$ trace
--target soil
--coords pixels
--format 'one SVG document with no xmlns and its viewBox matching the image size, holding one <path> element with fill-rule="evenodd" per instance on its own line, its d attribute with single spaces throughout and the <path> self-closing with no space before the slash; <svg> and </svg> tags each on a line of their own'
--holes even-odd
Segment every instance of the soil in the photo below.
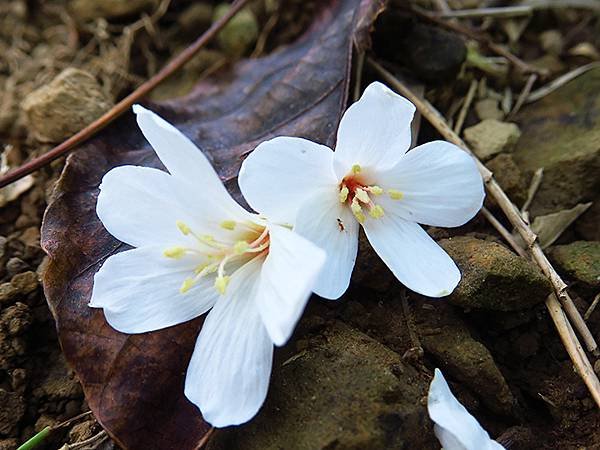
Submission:
<svg viewBox="0 0 600 450">
<path fill-rule="evenodd" d="M 338 303 L 313 301 L 292 342 L 278 356 L 285 369 L 273 378 L 273 393 L 255 424 L 215 434 L 213 448 L 279 448 L 289 437 L 260 435 L 260 423 L 281 424 L 278 431 L 299 435 L 308 430 L 290 430 L 286 421 L 273 412 L 286 408 L 319 408 L 310 401 L 292 405 L 294 395 L 277 396 L 285 373 L 302 377 L 302 371 L 311 370 L 316 383 L 326 375 L 322 365 L 334 360 L 342 360 L 341 383 L 332 383 L 332 388 L 365 390 L 362 401 L 374 403 L 368 411 L 344 411 L 351 423 L 353 412 L 364 414 L 357 436 L 323 436 L 310 432 L 314 448 L 397 448 L 411 436 L 386 432 L 397 425 L 390 406 L 402 408 L 408 424 L 431 428 L 412 408 L 420 399 L 434 367 L 443 366 L 459 399 L 506 448 L 600 449 L 600 414 L 570 362 L 543 305 L 534 297 L 547 288 L 542 279 L 524 290 L 517 286 L 536 274 L 512 278 L 511 301 L 518 306 L 498 310 L 474 305 L 478 298 L 468 295 L 449 304 L 406 294 L 366 249 L 361 257 L 356 286 Z M 192 0 L 173 1 L 162 11 L 156 2 L 130 2 L 132 10 L 112 16 L 101 9 L 100 16 L 78 18 L 66 0 L 33 1 L 9 0 L 0 3 L 0 144 L 10 168 L 48 150 L 52 144 L 41 142 L 21 106 L 28 95 L 51 82 L 64 68 L 73 67 L 90 73 L 98 82 L 104 102 L 117 101 L 151 75 L 202 31 L 195 24 L 210 25 L 205 8 L 191 10 Z M 35 174 L 30 188 L 0 208 L 0 450 L 13 449 L 46 426 L 55 425 L 89 411 L 80 385 L 62 356 L 53 321 L 38 281 L 46 260 L 39 244 L 39 229 L 51 191 L 65 161 L 59 160 Z M 586 11 L 567 10 L 538 12 L 510 48 L 519 56 L 551 70 L 546 81 L 598 57 L 568 50 L 584 42 L 597 47 L 598 20 Z M 472 80 L 478 81 L 481 98 L 502 108 L 502 92 L 511 91 L 516 98 L 528 77 L 510 72 L 494 72 L 455 63 L 468 52 L 457 48 L 447 66 L 427 70 L 438 74 L 435 80 L 427 79 L 427 97 L 448 116 L 455 116 Z M 269 28 L 265 43 L 244 49 L 245 56 L 266 53 L 294 39 L 308 24 L 318 2 L 287 0 L 277 14 L 258 1 L 252 7 L 260 31 Z M 215 43 L 184 70 L 151 95 L 157 97 L 184 93 L 194 82 L 224 64 L 235 62 Z M 55 431 L 44 446 L 51 449 L 97 437 L 87 448 L 116 448 L 90 415 Z M 375 383 L 351 380 L 343 369 L 361 360 L 363 352 L 376 373 L 383 364 L 393 366 L 404 374 L 381 378 L 394 390 L 391 401 Z M 466 240 L 484 242 L 481 248 L 503 247 L 499 237 L 481 216 L 467 226 L 451 230 L 430 230 L 436 239 L 470 235 Z M 394 49 L 406 49 L 409 33 L 389 41 L 375 40 L 376 47 L 387 46 L 381 54 L 397 65 L 404 63 Z M 494 21 L 475 21 L 491 38 L 506 42 L 507 26 Z M 563 245 L 587 239 L 579 230 L 591 227 L 575 223 L 557 242 Z M 529 168 L 522 167 L 512 185 L 521 203 Z M 575 300 L 582 313 L 588 309 L 596 292 L 588 288 Z M 408 20 L 398 7 L 387 14 L 385 27 Z M 438 448 L 428 435 L 414 437 L 412 448 Z M 591 330 L 600 338 L 600 314 L 597 309 L 587 320 Z M 481 281 L 482 286 L 506 284 L 509 276 Z M 428 125 L 422 123 L 421 140 L 437 137 Z M 288 365 L 283 361 L 305 351 L 312 356 Z M 414 36 L 426 35 L 423 46 L 434 42 L 429 27 Z M 480 119 L 472 109 L 464 126 L 476 125 Z M 415 381 L 409 390 L 400 392 L 403 376 Z M 357 342 L 352 358 L 337 351 Z M 557 31 L 551 44 L 540 37 L 547 30 Z M 347 391 L 332 399 L 342 411 Z M 300 410 L 289 420 L 309 420 L 305 410 Z M 502 156 L 499 167 L 520 168 Z M 452 8 L 482 3 L 451 1 Z M 251 432 L 245 445 L 239 438 L 249 428 Z M 423 52 L 413 51 L 409 64 L 418 64 L 415 56 Z M 571 282 L 575 268 L 563 274 Z M 358 375 L 367 378 L 370 372 L 363 369 Z M 270 19 L 279 14 L 274 26 Z"/>
</svg>

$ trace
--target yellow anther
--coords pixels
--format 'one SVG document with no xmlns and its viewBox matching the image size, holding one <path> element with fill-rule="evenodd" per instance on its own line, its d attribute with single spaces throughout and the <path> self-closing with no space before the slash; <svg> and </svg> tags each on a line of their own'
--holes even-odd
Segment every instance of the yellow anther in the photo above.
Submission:
<svg viewBox="0 0 600 450">
<path fill-rule="evenodd" d="M 203 235 L 199 236 L 199 238 L 200 241 L 210 245 L 213 244 L 214 244 L 215 240 L 213 236 L 209 235 Z"/>
<path fill-rule="evenodd" d="M 369 203 L 370 201 L 370 199 L 367 192 L 364 190 L 359 188 L 355 190 L 355 198 L 357 198 L 360 202 L 365 203 Z"/>
<path fill-rule="evenodd" d="M 374 205 L 369 211 L 369 215 L 374 218 L 377 219 L 378 219 L 384 216 L 384 212 L 383 208 L 379 205 Z"/>
<path fill-rule="evenodd" d="M 236 223 L 235 221 L 231 220 L 225 220 L 221 222 L 220 226 L 225 229 L 230 231 L 235 229 Z"/>
<path fill-rule="evenodd" d="M 389 196 L 394 200 L 401 200 L 404 196 L 403 192 L 393 189 L 389 189 L 388 192 Z"/>
<path fill-rule="evenodd" d="M 220 293 L 218 294 L 224 295 L 225 292 L 230 280 L 230 276 L 218 276 L 215 280 L 215 285 L 214 283 L 215 289 Z"/>
<path fill-rule="evenodd" d="M 362 224 L 365 220 L 365 216 L 363 212 L 362 213 L 362 208 L 356 197 L 352 200 L 352 202 L 350 208 L 357 220 Z"/>
<path fill-rule="evenodd" d="M 249 245 L 247 241 L 240 240 L 235 243 L 233 247 L 235 253 L 239 255 L 243 254 L 249 249 Z"/>
<path fill-rule="evenodd" d="M 176 220 L 176 224 L 178 228 L 181 232 L 182 234 L 187 235 L 191 232 L 191 230 L 188 226 L 188 225 L 183 222 L 178 220 L 177 222 Z"/>
<path fill-rule="evenodd" d="M 357 174 L 361 172 L 361 166 L 358 164 L 354 164 L 351 169 L 354 174 Z"/>
<path fill-rule="evenodd" d="M 374 185 L 375 186 L 371 186 L 368 188 L 369 192 L 375 195 L 380 195 L 383 193 L 383 189 L 381 187 Z"/>
<path fill-rule="evenodd" d="M 164 249 L 163 255 L 166 257 L 175 259 L 179 259 L 183 257 L 185 253 L 185 249 L 182 247 L 172 247 L 165 250 Z"/>
<path fill-rule="evenodd" d="M 347 186 L 345 185 L 340 189 L 339 194 L 339 201 L 342 203 L 346 202 L 347 198 L 348 198 L 349 190 Z"/>
<path fill-rule="evenodd" d="M 194 269 L 194 273 L 196 274 L 199 274 L 204 271 L 206 270 L 209 265 L 208 263 L 204 263 L 199 265 Z"/>
<path fill-rule="evenodd" d="M 195 284 L 195 282 L 193 278 L 186 278 L 183 282 L 180 288 L 180 293 L 183 294 L 184 294 L 192 288 Z"/>
</svg>

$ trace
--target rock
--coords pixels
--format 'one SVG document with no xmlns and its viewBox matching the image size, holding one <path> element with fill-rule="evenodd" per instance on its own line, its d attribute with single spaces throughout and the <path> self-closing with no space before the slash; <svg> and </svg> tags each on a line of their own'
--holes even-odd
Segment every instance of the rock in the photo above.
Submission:
<svg viewBox="0 0 600 450">
<path fill-rule="evenodd" d="M 586 295 L 594 295 L 600 291 L 600 241 L 578 241 L 567 245 L 558 245 L 551 248 L 550 252 L 550 256 L 558 271 L 565 274 L 570 278 L 578 282 L 576 289 L 579 294 Z"/>
<path fill-rule="evenodd" d="M 527 197 L 528 186 L 524 175 L 514 161 L 512 155 L 503 153 L 498 155 L 486 163 L 487 168 L 493 172 L 495 178 L 507 195 L 517 206 L 521 206 L 525 201 Z M 486 200 L 493 201 L 489 196 Z"/>
<path fill-rule="evenodd" d="M 0 284 L 0 306 L 5 304 L 9 304 L 13 301 L 18 297 L 20 293 L 18 289 L 9 282 Z"/>
<path fill-rule="evenodd" d="M 404 65 L 423 81 L 435 84 L 450 80 L 455 78 L 466 58 L 467 51 L 463 40 L 455 34 L 443 30 L 438 27 L 415 23 L 401 14 L 391 10 L 381 15 L 375 26 L 374 45 L 377 50 L 377 54 L 387 59 Z"/>
<path fill-rule="evenodd" d="M 0 450 L 13 450 L 18 447 L 19 443 L 16 439 L 10 438 L 12 439 L 0 439 Z"/>
<path fill-rule="evenodd" d="M 362 228 L 359 233 L 359 249 L 354 271 L 353 269 L 352 281 L 358 285 L 380 292 L 386 292 L 392 286 L 398 282 L 396 278 L 370 245 Z"/>
<path fill-rule="evenodd" d="M 39 389 L 38 395 L 53 401 L 76 399 L 80 398 L 82 394 L 82 388 L 75 376 L 69 370 L 61 353 L 54 357 L 52 365 L 47 368 L 46 376 Z"/>
<path fill-rule="evenodd" d="M 306 450 L 331 449 L 340 450 L 361 449 L 380 450 L 394 448 L 433 448 L 436 444 L 425 408 L 428 383 L 415 369 L 404 364 L 399 355 L 360 332 L 337 322 L 328 327 L 308 348 L 286 361 L 279 367 L 275 365 L 267 401 L 255 419 L 242 426 L 223 430 L 215 435 L 208 445 L 209 450 L 242 448 L 246 450 Z"/>
<path fill-rule="evenodd" d="M 177 20 L 181 31 L 197 36 L 200 31 L 207 29 L 211 25 L 213 16 L 213 6 L 210 4 L 202 2 L 196 2 L 187 7 L 179 16 Z"/>
<path fill-rule="evenodd" d="M 564 41 L 562 33 L 558 30 L 553 29 L 551 30 L 547 30 L 541 33 L 540 33 L 539 37 L 542 48 L 548 53 L 554 55 L 560 55 L 563 49 L 564 45 Z"/>
<path fill-rule="evenodd" d="M 470 237 L 464 236 L 440 241 L 441 245 L 455 261 L 462 273 L 462 279 L 458 286 L 449 298 L 452 303 L 465 308 L 481 309 L 499 311 L 514 311 L 528 308 L 545 300 L 552 290 L 550 283 L 543 275 L 534 264 L 516 255 L 500 244 Z"/>
<path fill-rule="evenodd" d="M 27 305 L 17 302 L 16 304 L 5 309 L 0 315 L 0 329 L 3 329 L 7 331 L 8 335 L 13 336 L 17 336 L 24 333 L 31 324 L 31 318 L 29 308 Z"/>
<path fill-rule="evenodd" d="M 75 443 L 83 441 L 90 438 L 99 432 L 100 428 L 95 420 L 89 420 L 78 424 L 73 427 L 69 433 L 69 439 L 71 443 Z"/>
<path fill-rule="evenodd" d="M 16 275 L 11 279 L 11 285 L 18 290 L 19 294 L 25 295 L 29 294 L 33 292 L 38 288 L 39 284 L 39 280 L 38 276 L 35 272 L 31 271 L 27 271 Z"/>
<path fill-rule="evenodd" d="M 254 46 L 258 37 L 259 31 L 258 21 L 250 8 L 244 8 L 233 17 L 217 36 L 217 40 L 221 49 L 228 55 L 235 58 L 242 56 Z M 225 15 L 230 7 L 228 3 L 222 3 L 215 8 L 213 19 L 215 21 Z"/>
<path fill-rule="evenodd" d="M 0 389 L 0 435 L 13 435 L 18 424 L 24 415 L 26 407 L 23 397 L 13 392 L 9 392 L 3 389 Z"/>
<path fill-rule="evenodd" d="M 11 277 L 22 272 L 26 271 L 29 267 L 29 265 L 21 259 L 16 257 L 12 257 L 7 261 L 6 266 L 7 273 Z"/>
<path fill-rule="evenodd" d="M 465 139 L 472 149 L 475 154 L 481 159 L 486 161 L 499 153 L 511 151 L 520 136 L 520 132 L 518 126 L 513 123 L 501 122 L 494 119 L 486 119 L 478 124 L 465 129 L 464 132 Z"/>
<path fill-rule="evenodd" d="M 489 98 L 488 98 L 477 101 L 474 106 L 475 111 L 480 120 L 489 120 L 487 119 L 503 120 L 505 116 L 504 112 L 499 108 L 499 104 L 497 100 Z"/>
<path fill-rule="evenodd" d="M 115 19 L 131 17 L 139 15 L 143 12 L 150 12 L 158 6 L 159 0 L 71 0 L 70 5 L 70 9 L 75 17 L 81 21 L 91 20 L 100 18 Z"/>
<path fill-rule="evenodd" d="M 600 225 L 600 201 L 595 201 L 587 211 L 583 215 L 579 217 L 575 224 L 576 231 L 586 240 L 591 241 L 600 241 Z"/>
<path fill-rule="evenodd" d="M 92 75 L 84 71 L 73 68 L 67 68 L 49 83 L 28 94 L 23 102 L 22 107 L 28 119 L 29 126 L 35 137 L 42 142 L 60 142 L 79 131 L 107 111 L 112 105 L 112 101 L 108 98 Z M 97 4 L 105 4 L 102 2 L 93 2 Z"/>
<path fill-rule="evenodd" d="M 516 403 L 508 385 L 488 349 L 472 337 L 464 321 L 456 314 L 451 305 L 445 302 L 422 300 L 415 302 L 414 310 L 418 329 L 422 344 L 426 352 L 432 355 L 444 372 L 463 383 L 492 411 L 506 416 L 510 416 Z"/>
<path fill-rule="evenodd" d="M 570 208 L 579 203 L 592 202 L 600 200 L 600 67 L 585 73 L 557 89 L 540 100 L 524 107 L 517 116 L 522 132 L 513 154 L 515 161 L 525 173 L 530 174 L 541 167 L 545 168 L 543 179 L 530 208 L 530 212 L 534 217 Z"/>
</svg>

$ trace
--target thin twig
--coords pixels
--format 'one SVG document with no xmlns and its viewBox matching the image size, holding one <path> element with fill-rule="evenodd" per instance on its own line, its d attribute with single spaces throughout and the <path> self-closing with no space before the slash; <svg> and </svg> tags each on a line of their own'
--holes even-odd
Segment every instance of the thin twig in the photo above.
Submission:
<svg viewBox="0 0 600 450">
<path fill-rule="evenodd" d="M 448 4 L 446 0 L 435 0 L 434 2 L 435 8 L 444 13 L 448 13 L 452 11 Z"/>
<path fill-rule="evenodd" d="M 534 173 L 529 187 L 527 197 L 521 209 L 521 214 L 528 222 L 528 211 L 531 204 L 542 182 L 544 169 L 543 167 L 537 169 Z"/>
<path fill-rule="evenodd" d="M 71 444 L 68 444 L 67 447 L 70 450 L 77 450 L 92 444 L 97 444 L 96 447 L 102 442 L 109 438 L 107 432 L 103 430 L 95 435 L 85 440 Z"/>
<path fill-rule="evenodd" d="M 471 19 L 476 18 L 507 18 L 527 16 L 531 15 L 533 13 L 533 9 L 529 6 L 520 5 L 520 6 L 499 7 L 479 8 L 475 9 L 453 10 L 439 14 L 436 14 L 440 17 L 448 19 L 449 18 Z"/>
<path fill-rule="evenodd" d="M 508 120 L 512 119 L 517 113 L 525 102 L 529 95 L 533 86 L 537 79 L 538 75 L 534 73 L 529 76 L 526 83 L 517 100 L 512 110 L 506 119 Z"/>
<path fill-rule="evenodd" d="M 468 91 L 454 126 L 454 131 L 458 136 L 461 133 L 464 122 L 477 90 L 478 84 L 478 80 L 472 80 Z"/>
<path fill-rule="evenodd" d="M 483 207 L 481 210 L 482 213 L 490 223 L 499 233 L 511 246 L 520 256 L 528 259 L 530 257 L 527 253 L 517 242 L 512 235 L 501 223 L 487 208 Z"/>
<path fill-rule="evenodd" d="M 215 430 L 216 429 L 212 426 L 209 430 L 203 437 L 199 442 L 195 449 L 195 450 L 199 450 L 203 449 L 208 442 Z"/>
<path fill-rule="evenodd" d="M 46 153 L 28 162 L 0 178 L 0 188 L 5 186 L 37 170 L 64 155 L 75 147 L 88 139 L 128 110 L 136 102 L 143 98 L 160 83 L 184 65 L 218 33 L 250 0 L 236 0 L 224 16 L 217 21 L 192 44 L 184 50 L 155 75 L 141 85 L 130 94 L 115 105 L 111 109 L 89 125 Z"/>
<path fill-rule="evenodd" d="M 421 114 L 449 141 L 454 143 L 472 155 L 482 176 L 488 192 L 495 200 L 513 226 L 523 239 L 534 261 L 550 281 L 567 314 L 584 341 L 589 351 L 597 353 L 598 347 L 594 338 L 566 290 L 567 286 L 550 263 L 537 242 L 537 236 L 523 219 L 519 211 L 499 185 L 490 172 L 473 153 L 462 139 L 452 131 L 443 117 L 428 101 L 414 94 L 408 87 L 375 61 L 368 57 L 368 62 L 382 77 L 390 85 L 413 103 Z"/>
<path fill-rule="evenodd" d="M 365 57 L 365 51 L 359 51 L 357 55 L 355 69 L 355 76 L 353 93 L 352 97 L 355 102 L 360 98 L 361 94 L 362 77 L 363 73 Z"/>
<path fill-rule="evenodd" d="M 524 73 L 537 73 L 542 76 L 545 76 L 547 71 L 531 65 L 527 63 L 509 51 L 504 47 L 495 43 L 483 35 L 457 22 L 442 19 L 420 8 L 414 7 L 411 10 L 418 16 L 449 30 L 466 36 L 482 44 L 498 55 L 505 57 L 509 61 L 519 70 Z"/>
<path fill-rule="evenodd" d="M 600 62 L 593 62 L 577 68 L 555 79 L 551 82 L 532 92 L 528 96 L 525 101 L 525 103 L 531 103 L 539 100 L 570 81 L 587 72 L 600 66 Z"/>
<path fill-rule="evenodd" d="M 600 301 L 600 293 L 595 296 L 595 297 L 592 303 L 585 313 L 584 316 L 584 320 L 586 320 L 587 321 L 596 308 L 598 304 Z"/>
</svg>

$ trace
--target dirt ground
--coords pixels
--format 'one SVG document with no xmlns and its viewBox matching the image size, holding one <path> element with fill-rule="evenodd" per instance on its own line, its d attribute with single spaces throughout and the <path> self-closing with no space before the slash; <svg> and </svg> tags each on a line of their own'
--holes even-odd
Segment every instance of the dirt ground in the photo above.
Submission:
<svg viewBox="0 0 600 450">
<path fill-rule="evenodd" d="M 365 276 L 350 290 L 342 304 L 314 301 L 286 355 L 317 347 L 317 356 L 338 350 L 324 347 L 323 338 L 333 334 L 332 345 L 342 346 L 356 333 L 372 338 L 386 359 L 390 351 L 400 356 L 415 378 L 426 379 L 432 368 L 443 365 L 459 398 L 506 448 L 600 449 L 600 414 L 571 364 L 542 302 L 548 287 L 538 273 L 520 272 L 496 231 L 479 215 L 471 224 L 454 230 L 430 230 L 436 240 L 465 236 L 468 241 L 444 241 L 445 248 L 459 263 L 486 268 L 486 300 L 479 299 L 467 289 L 449 305 L 409 295 L 406 304 L 398 301 L 406 295 L 398 286 L 390 287 L 388 275 L 373 276 L 379 270 L 368 254 L 362 260 Z M 212 23 L 215 5 L 210 2 L 138 0 L 120 3 L 125 10 L 88 7 L 95 2 L 58 0 L 8 0 L 0 3 L 0 138 L 4 171 L 43 153 L 77 130 L 66 129 L 58 116 L 35 120 L 36 106 L 44 96 L 30 96 L 68 68 L 78 68 L 91 75 L 92 81 L 82 76 L 90 106 L 81 110 L 82 123 L 107 108 L 152 75 Z M 46 260 L 39 243 L 43 212 L 65 161 L 61 158 L 10 190 L 0 192 L 0 450 L 14 449 L 37 432 L 89 412 L 81 386 L 61 354 L 53 320 L 39 282 Z M 462 131 L 494 117 L 519 124 L 522 135 L 547 119 L 532 107 L 525 106 L 515 115 L 509 115 L 530 75 L 515 73 L 508 63 L 484 48 L 452 46 L 450 41 L 443 57 L 429 63 L 427 54 L 441 37 L 430 30 L 436 26 L 407 14 L 400 2 L 390 2 L 390 9 L 379 18 L 374 37 L 374 54 L 420 82 L 427 96 L 453 123 L 465 119 Z M 469 22 L 492 40 L 506 44 L 514 54 L 541 70 L 534 88 L 540 87 L 574 68 L 600 60 L 598 11 L 567 9 L 536 11 L 531 18 L 482 19 Z M 283 6 L 267 1 L 252 4 L 256 29 L 241 24 L 240 34 L 218 40 L 152 94 L 156 100 L 183 94 L 198 80 L 233 63 L 239 57 L 263 55 L 295 39 L 311 20 L 320 3 L 287 0 Z M 570 284 L 576 302 L 583 315 L 598 293 L 597 279 L 589 281 L 565 261 L 568 251 L 560 248 L 579 241 L 598 242 L 597 203 L 562 233 L 549 252 Z M 504 188 L 520 207 L 526 199 L 532 171 L 522 144 L 517 143 L 512 157 L 500 157 L 502 150 L 488 159 Z M 52 433 L 44 448 L 116 448 L 90 413 Z M 575 204 L 592 201 L 597 197 L 598 147 L 582 165 L 581 179 L 588 180 Z M 517 303 L 533 299 L 526 308 L 502 310 L 480 307 L 480 302 L 491 302 L 496 289 L 503 305 L 511 294 Z M 254 448 L 234 433 L 217 435 L 211 446 Z M 549 205 L 540 200 L 530 209 L 536 216 L 570 208 L 574 204 Z M 587 323 L 596 337 L 600 339 L 600 310 L 591 311 Z M 437 137 L 434 130 L 422 120 L 419 138 L 423 142 Z M 458 116 L 472 85 L 476 98 L 463 119 Z M 590 267 L 598 267 L 598 255 L 585 247 L 577 260 L 591 258 Z M 449 1 L 454 9 L 481 6 L 484 1 Z M 476 262 L 465 248 L 486 249 Z M 595 105 L 590 107 L 586 120 L 597 122 Z M 545 186 L 539 198 L 559 198 Z M 419 1 L 419 5 L 433 10 L 437 2 Z M 515 273 L 502 272 L 498 267 L 506 263 Z M 555 94 L 542 109 L 550 111 Z M 265 413 L 258 421 L 277 420 Z M 278 448 L 276 439 L 263 448 Z M 498 207 L 488 200 L 487 207 L 496 212 Z M 434 448 L 434 444 L 421 443 L 418 448 Z"/>
</svg>

